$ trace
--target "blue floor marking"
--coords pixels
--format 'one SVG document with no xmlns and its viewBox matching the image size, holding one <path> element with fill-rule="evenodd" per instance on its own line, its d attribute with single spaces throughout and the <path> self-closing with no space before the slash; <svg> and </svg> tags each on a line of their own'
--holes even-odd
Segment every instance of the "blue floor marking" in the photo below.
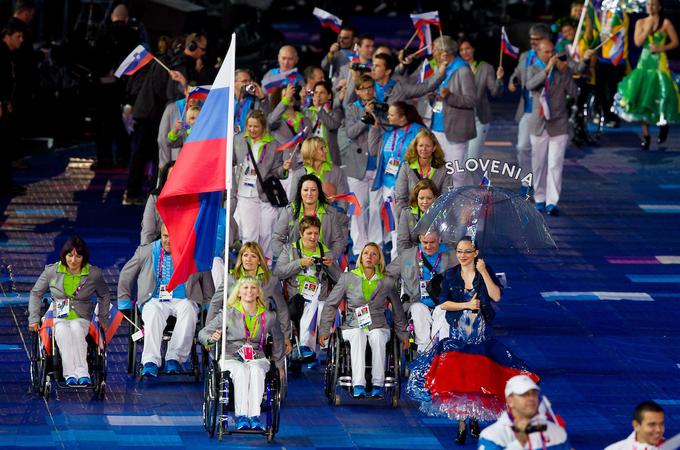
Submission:
<svg viewBox="0 0 680 450">
<path fill-rule="evenodd" d="M 680 275 L 656 275 L 634 274 L 628 274 L 626 275 L 632 282 L 639 283 L 680 283 Z"/>
</svg>

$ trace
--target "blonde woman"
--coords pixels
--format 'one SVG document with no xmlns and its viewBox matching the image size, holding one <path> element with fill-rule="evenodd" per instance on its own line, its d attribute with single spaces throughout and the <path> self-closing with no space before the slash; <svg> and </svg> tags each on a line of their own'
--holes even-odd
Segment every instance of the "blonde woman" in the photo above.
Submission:
<svg viewBox="0 0 680 450">
<path fill-rule="evenodd" d="M 319 327 L 319 344 L 325 345 L 340 302 L 344 298 L 347 302 L 347 312 L 346 319 L 342 326 L 342 337 L 350 343 L 351 353 L 353 396 L 358 397 L 370 396 L 379 398 L 384 396 L 386 345 L 390 337 L 390 329 L 385 316 L 385 299 L 391 302 L 394 319 L 395 331 L 405 347 L 409 346 L 405 314 L 391 279 L 384 277 L 385 260 L 381 250 L 376 243 L 368 243 L 362 249 L 355 270 L 343 273 L 328 297 L 321 315 L 321 321 Z M 366 342 L 370 345 L 372 357 L 372 390 L 369 394 L 366 390 L 365 365 Z"/>
<path fill-rule="evenodd" d="M 321 181 L 323 190 L 326 196 L 330 196 L 348 192 L 349 188 L 346 175 L 340 167 L 328 161 L 328 148 L 324 139 L 320 137 L 309 137 L 302 143 L 300 152 L 303 161 L 303 165 L 292 172 L 291 179 L 291 189 L 296 189 L 298 180 L 304 175 L 309 174 L 315 175 Z"/>
<path fill-rule="evenodd" d="M 445 156 L 441 147 L 434 134 L 428 129 L 421 129 L 409 146 L 405 156 L 405 162 L 408 166 L 399 171 L 396 184 L 395 194 L 397 207 L 400 211 L 409 207 L 411 194 L 415 186 L 420 180 L 427 179 L 431 180 L 440 192 L 446 192 L 453 183 L 453 178 L 447 171 L 445 167 Z"/>
<path fill-rule="evenodd" d="M 234 385 L 234 393 L 236 428 L 240 430 L 248 429 L 263 430 L 263 425 L 260 419 L 261 404 L 265 387 L 265 376 L 270 367 L 270 361 L 265 357 L 264 350 L 267 335 L 271 335 L 274 343 L 272 358 L 278 368 L 284 367 L 283 336 L 275 313 L 268 310 L 266 297 L 258 279 L 253 277 L 243 277 L 237 283 L 228 299 L 226 313 L 226 345 L 222 350 L 226 356 L 226 364 L 225 369 L 229 371 Z M 219 314 L 199 332 L 199 340 L 205 347 L 220 341 L 222 336 L 222 314 Z"/>
</svg>

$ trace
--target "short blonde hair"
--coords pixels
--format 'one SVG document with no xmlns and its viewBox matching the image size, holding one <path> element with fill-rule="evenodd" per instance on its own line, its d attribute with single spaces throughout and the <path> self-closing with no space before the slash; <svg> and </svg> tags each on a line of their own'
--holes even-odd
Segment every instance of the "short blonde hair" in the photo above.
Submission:
<svg viewBox="0 0 680 450">
<path fill-rule="evenodd" d="M 238 280 L 234 288 L 229 296 L 227 303 L 228 306 L 235 308 L 238 306 L 241 300 L 240 293 L 240 288 L 244 285 L 250 283 L 254 284 L 258 287 L 258 292 L 256 302 L 258 308 L 262 307 L 266 309 L 265 296 L 261 284 L 257 278 L 248 276 L 242 278 Z"/>
<path fill-rule="evenodd" d="M 376 265 L 376 272 L 383 274 L 385 267 L 385 261 L 383 253 L 381 249 L 377 244 L 373 242 L 368 242 L 370 243 L 365 244 L 360 253 L 356 265 L 357 268 L 361 267 L 363 270 L 363 263 L 362 259 L 363 251 L 368 247 L 374 247 L 378 251 L 379 259 L 378 263 Z"/>
<path fill-rule="evenodd" d="M 307 165 L 312 165 L 315 152 L 321 145 L 326 146 L 325 140 L 320 137 L 313 136 L 315 137 L 310 137 L 304 140 L 302 144 L 300 153 L 304 164 Z"/>
<path fill-rule="evenodd" d="M 418 160 L 417 146 L 420 139 L 427 137 L 431 140 L 434 146 L 434 151 L 432 155 L 432 160 L 431 165 L 436 168 L 443 167 L 446 162 L 444 153 L 436 137 L 429 129 L 423 128 L 417 134 L 410 144 L 405 155 L 405 160 L 408 164 L 412 164 Z"/>
<path fill-rule="evenodd" d="M 260 246 L 257 242 L 250 241 L 243 244 L 239 252 L 233 272 L 233 277 L 238 280 L 241 275 L 242 267 L 243 269 L 242 259 L 245 252 L 249 251 L 256 254 L 259 260 L 258 267 L 262 268 L 264 273 L 263 282 L 268 283 L 271 277 L 271 273 L 266 263 L 266 259 Z"/>
</svg>

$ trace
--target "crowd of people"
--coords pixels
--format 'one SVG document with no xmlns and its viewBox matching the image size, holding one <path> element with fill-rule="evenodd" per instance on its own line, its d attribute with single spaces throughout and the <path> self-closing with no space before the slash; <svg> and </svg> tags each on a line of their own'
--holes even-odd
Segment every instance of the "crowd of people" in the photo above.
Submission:
<svg viewBox="0 0 680 450">
<path fill-rule="evenodd" d="M 112 142 L 127 135 L 120 111 L 133 119 L 132 146 L 124 204 L 145 204 L 140 246 L 121 270 L 117 294 L 119 311 L 139 309 L 145 326 L 141 375 L 153 378 L 165 373 L 178 373 L 188 360 L 198 320 L 207 308 L 198 341 L 209 347 L 225 338 L 228 365 L 235 387 L 236 428 L 261 430 L 260 408 L 265 376 L 272 363 L 282 372 L 288 354 L 310 363 L 320 358 L 342 309 L 340 331 L 351 347 L 352 395 L 357 398 L 384 397 L 386 343 L 393 337 L 415 352 L 406 390 L 427 413 L 458 421 L 457 442 L 463 444 L 469 432 L 483 448 L 570 448 L 565 429 L 539 398 L 538 375 L 493 337 L 494 304 L 501 301 L 503 288 L 494 271 L 484 262 L 471 224 L 470 233 L 457 242 L 443 242 L 437 230 L 416 231 L 416 224 L 441 195 L 455 188 L 479 184 L 484 173 L 447 169 L 447 162 L 463 168 L 467 159 L 484 158 L 484 141 L 492 122 L 490 98 L 519 91 L 517 162 L 532 181 L 516 187 L 523 197 L 532 189 L 536 210 L 558 216 L 564 154 L 571 134 L 569 101 L 578 102 L 595 71 L 600 83 L 610 83 L 620 64 L 604 53 L 620 36 L 607 23 L 587 18 L 584 32 L 575 43 L 575 20 L 561 20 L 558 42 L 547 24 L 534 24 L 529 31 L 531 49 L 523 53 L 506 87 L 504 69 L 476 59 L 474 40 L 441 35 L 432 41 L 431 56 L 419 59 L 412 53 L 377 45 L 375 38 L 344 24 L 320 64 L 297 72 L 298 50 L 288 44 L 280 48 L 277 65 L 259 82 L 251 69 L 235 70 L 233 172 L 228 246 L 238 252 L 234 262 L 216 248 L 215 271 L 197 273 L 171 291 L 166 288 L 174 271 L 171 238 L 156 209 L 157 200 L 196 120 L 200 120 L 201 100 L 191 98 L 192 87 L 210 85 L 216 71 L 201 62 L 209 42 L 203 34 L 193 33 L 172 43 L 173 52 L 158 55 L 162 64 L 150 63 L 125 82 L 110 76 L 124 57 L 139 43 L 127 25 L 127 9 L 116 6 L 99 44 L 110 51 L 102 65 L 97 160 L 99 170 L 113 164 Z M 66 384 L 89 384 L 82 342 L 90 314 L 82 300 L 96 293 L 102 315 L 109 305 L 109 292 L 101 286 L 101 270 L 89 265 L 86 245 L 76 237 L 65 245 L 60 262 L 47 267 L 31 293 L 29 328 L 39 330 L 39 301 L 49 288 L 54 299 L 55 334 L 64 359 L 63 374 Z M 662 125 L 659 141 L 667 139 L 667 124 L 678 117 L 678 89 L 670 77 L 664 52 L 678 45 L 673 25 L 660 11 L 659 0 L 647 0 L 648 17 L 635 24 L 635 44 L 644 48 L 639 67 L 612 89 L 603 89 L 603 114 L 608 115 L 612 105 L 620 116 L 643 121 L 643 148 L 649 148 L 648 123 Z M 663 411 L 647 402 L 636 410 L 632 438 L 615 448 L 657 448 L 663 434 Z M 160 175 L 149 198 L 143 193 L 148 164 L 160 166 Z M 10 51 L 21 45 L 21 32 L 9 25 L 3 28 L 3 40 Z M 161 337 L 169 316 L 178 318 L 165 354 L 161 356 Z M 487 365 L 460 363 L 472 354 L 486 358 Z M 602 16 L 616 23 L 626 13 L 615 9 Z M 653 79 L 659 89 L 643 97 L 640 90 Z M 371 348 L 371 378 L 366 377 L 366 344 Z M 120 110 L 124 95 L 133 95 L 132 109 Z M 265 336 L 273 337 L 273 353 L 265 356 Z M 575 2 L 573 16 L 579 19 L 583 5 Z M 496 421 L 482 432 L 478 423 Z M 300 137 L 301 146 L 285 146 Z M 513 370 L 498 372 L 495 363 Z"/>
</svg>

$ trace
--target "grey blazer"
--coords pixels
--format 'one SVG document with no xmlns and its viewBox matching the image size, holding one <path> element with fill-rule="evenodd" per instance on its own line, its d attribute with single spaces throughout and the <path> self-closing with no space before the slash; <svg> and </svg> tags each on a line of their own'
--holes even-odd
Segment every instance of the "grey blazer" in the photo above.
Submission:
<svg viewBox="0 0 680 450">
<path fill-rule="evenodd" d="M 157 210 L 156 205 L 159 196 L 155 194 L 150 194 L 147 200 L 143 215 L 141 226 L 140 240 L 140 244 L 148 244 L 159 238 L 161 231 L 162 222 Z"/>
<path fill-rule="evenodd" d="M 181 143 L 178 148 L 175 143 L 171 143 L 167 138 L 168 132 L 172 129 L 175 122 L 181 118 L 182 114 L 178 107 L 177 103 L 174 101 L 165 106 L 161 120 L 157 137 L 159 152 L 159 168 L 161 169 L 169 162 L 177 159 L 178 154 L 181 148 Z"/>
<path fill-rule="evenodd" d="M 496 74 L 492 65 L 484 61 L 480 61 L 475 74 L 476 98 L 475 112 L 478 119 L 482 124 L 486 124 L 490 123 L 492 118 L 489 97 L 487 93 L 493 97 L 499 97 L 503 91 L 503 81 L 496 78 Z"/>
<path fill-rule="evenodd" d="M 233 307 L 228 307 L 226 314 L 226 347 L 224 350 L 225 358 L 229 360 L 234 360 L 238 358 L 234 355 L 247 342 L 242 313 Z M 279 321 L 275 312 L 267 310 L 265 312 L 265 335 L 271 335 L 273 340 L 273 349 L 272 360 L 274 360 L 276 367 L 283 367 L 284 357 L 283 335 L 279 325 Z M 202 345 L 206 345 L 210 337 L 216 331 L 222 328 L 222 314 L 217 314 L 204 328 L 200 330 L 198 338 Z M 251 344 L 257 347 L 260 341 L 261 331 L 261 327 L 258 326 L 257 330 L 251 338 Z M 266 337 L 264 340 L 266 344 Z"/>
<path fill-rule="evenodd" d="M 287 142 L 293 138 L 294 134 L 288 126 L 284 124 L 282 116 L 286 111 L 286 107 L 281 101 L 272 111 L 271 111 L 267 117 L 267 123 L 271 133 L 280 144 Z M 306 128 L 308 129 L 304 136 L 306 138 L 312 136 L 312 124 L 308 117 L 303 116 L 300 131 Z M 293 166 L 292 168 L 294 169 L 302 165 L 302 161 L 299 150 L 297 151 Z M 282 152 L 278 152 L 283 154 L 282 158 L 285 159 L 290 158 L 291 150 L 287 150 Z"/>
<path fill-rule="evenodd" d="M 327 182 L 335 185 L 337 194 L 340 194 L 349 192 L 349 188 L 346 176 L 341 167 L 334 164 L 330 172 L 326 173 L 325 178 L 322 182 Z M 291 175 L 291 196 L 290 200 L 292 203 L 295 199 L 294 197 L 299 179 L 307 173 L 306 168 L 303 166 L 294 170 Z M 346 208 L 346 202 L 340 202 L 340 205 Z"/>
<path fill-rule="evenodd" d="M 120 272 L 118 284 L 118 301 L 128 301 L 132 299 L 133 285 L 136 279 L 137 285 L 137 305 L 140 306 L 147 302 L 152 296 L 157 284 L 157 268 L 153 265 L 152 244 L 139 245 L 132 258 L 128 261 Z M 212 277 L 210 272 L 201 272 L 191 275 L 185 283 L 187 298 L 199 305 L 208 304 L 215 291 Z"/>
<path fill-rule="evenodd" d="M 395 189 L 395 198 L 397 207 L 401 210 L 410 206 L 410 197 L 414 187 L 420 179 L 419 175 L 414 172 L 405 162 L 398 174 Z M 449 187 L 453 185 L 453 177 L 447 173 L 446 167 L 443 166 L 436 169 L 432 177 L 432 180 L 439 190 L 440 194 L 446 193 Z"/>
<path fill-rule="evenodd" d="M 415 246 L 400 253 L 398 257 L 387 266 L 386 273 L 395 280 L 401 277 L 404 293 L 409 296 L 409 305 L 420 301 L 419 270 L 417 259 L 418 246 Z M 458 264 L 455 251 L 455 249 L 443 253 L 438 273 L 442 273 L 449 268 Z"/>
<path fill-rule="evenodd" d="M 284 246 L 274 269 L 274 275 L 280 280 L 284 282 L 284 288 L 289 298 L 299 293 L 299 285 L 297 276 L 302 270 L 299 261 L 300 259 L 296 249 L 294 248 L 292 243 Z M 335 282 L 340 277 L 341 271 L 335 259 L 330 267 L 326 267 L 325 273 L 321 277 L 321 285 L 320 299 L 325 299 L 329 293 L 328 276 L 330 276 L 330 281 Z"/>
<path fill-rule="evenodd" d="M 283 156 L 281 151 L 276 151 L 276 148 L 282 144 L 275 139 L 266 145 L 266 153 L 262 162 L 257 161 L 257 165 L 263 180 L 265 180 L 271 176 L 275 176 L 280 179 L 285 179 L 287 176 L 283 168 Z M 237 196 L 238 190 L 241 185 L 241 177 L 244 175 L 248 153 L 247 141 L 245 135 L 241 134 L 235 136 L 234 141 L 234 156 L 233 163 L 235 167 Z M 259 178 L 257 184 L 257 188 L 260 200 L 264 202 L 268 202 L 267 197 L 262 188 Z M 255 151 L 251 148 L 254 157 L 257 158 Z"/>
<path fill-rule="evenodd" d="M 550 112 L 550 119 L 546 120 L 540 113 L 541 108 L 540 101 L 540 94 L 545 85 L 547 74 L 545 70 L 535 65 L 528 68 L 528 78 L 526 86 L 533 93 L 532 98 L 533 102 L 532 107 L 532 112 L 529 121 L 529 132 L 533 135 L 540 135 L 545 129 L 549 136 L 556 136 L 568 133 L 569 125 L 569 112 L 567 108 L 567 95 L 575 97 L 578 92 L 570 70 L 564 73 L 560 73 L 557 69 L 553 70 L 553 78 L 548 91 L 548 101 Z"/>
<path fill-rule="evenodd" d="M 320 123 L 326 126 L 327 134 L 328 148 L 333 164 L 339 167 L 342 163 L 338 145 L 338 132 L 343 120 L 343 110 L 340 108 L 335 108 L 328 112 L 323 109 L 318 112 Z M 312 122 L 312 113 L 308 108 L 304 108 L 303 112 L 308 119 L 312 127 L 310 135 L 314 135 L 314 122 Z"/>
<path fill-rule="evenodd" d="M 278 279 L 272 275 L 268 283 L 262 286 L 265 296 L 269 299 L 273 299 L 275 304 L 277 317 L 280 323 L 280 327 L 286 337 L 292 333 L 288 308 L 281 289 L 281 284 Z M 206 323 L 211 322 L 221 311 L 223 303 L 224 289 L 224 285 L 222 282 L 215 292 L 210 302 L 206 318 Z M 230 274 L 229 277 L 229 291 L 228 296 L 238 281 Z"/>
<path fill-rule="evenodd" d="M 348 241 L 349 219 L 346 215 L 334 209 L 332 206 L 328 205 L 326 212 L 322 217 L 321 224 L 323 236 L 323 242 L 329 249 L 331 255 L 336 259 L 340 257 L 344 252 L 347 246 Z M 299 222 L 296 218 L 293 212 L 293 205 L 292 204 L 280 209 L 275 228 L 273 232 L 271 246 L 273 255 L 281 255 L 284 248 L 289 244 L 295 243 L 300 237 L 299 230 Z"/>
<path fill-rule="evenodd" d="M 352 272 L 344 272 L 328 297 L 322 310 L 318 336 L 329 336 L 331 327 L 334 321 L 339 304 L 344 297 L 347 301 L 347 312 L 346 319 L 340 328 L 344 329 L 359 328 L 354 315 L 357 307 L 365 306 L 367 302 L 362 293 L 362 279 Z M 393 288 L 393 280 L 387 276 L 379 281 L 375 290 L 368 301 L 371 319 L 369 330 L 378 329 L 389 329 L 385 314 L 385 300 L 389 301 L 392 305 L 395 329 L 396 334 L 402 339 L 406 338 L 408 334 L 406 329 L 407 323 L 404 311 L 397 292 Z"/>
<path fill-rule="evenodd" d="M 520 100 L 515 115 L 515 120 L 519 121 L 525 113 L 524 110 L 524 97 L 522 94 L 522 90 L 526 87 L 527 75 L 527 64 L 528 50 L 520 54 L 517 65 L 512 75 L 510 76 L 509 83 L 514 84 L 519 83 Z"/>
<path fill-rule="evenodd" d="M 406 78 L 399 76 L 394 77 L 395 84 L 386 96 L 386 102 L 392 104 L 398 101 L 415 99 L 435 90 L 445 78 L 445 74 L 441 75 L 437 74 L 420 84 L 410 83 Z M 355 91 L 356 85 L 353 78 L 350 78 L 346 90 L 346 94 L 342 104 L 345 109 L 358 98 Z"/>
<path fill-rule="evenodd" d="M 100 323 L 107 323 L 109 312 L 110 298 L 108 286 L 104 280 L 101 269 L 91 265 L 89 274 L 81 277 L 80 288 L 74 302 L 71 306 L 80 319 L 91 320 L 95 304 L 90 299 L 96 294 L 99 306 L 98 315 Z M 40 322 L 40 315 L 41 303 L 44 295 L 49 289 L 52 299 L 63 299 L 67 297 L 63 290 L 64 274 L 57 272 L 58 262 L 46 266 L 30 292 L 28 309 L 29 315 L 29 324 Z"/>
<path fill-rule="evenodd" d="M 341 49 L 334 53 L 332 58 L 328 59 L 328 52 L 324 57 L 321 62 L 320 66 L 323 71 L 328 71 L 331 65 L 333 65 L 333 69 L 336 74 L 341 67 L 350 63 L 350 61 L 344 51 Z"/>
<path fill-rule="evenodd" d="M 445 134 L 449 141 L 458 142 L 464 142 L 476 137 L 476 130 L 474 110 L 476 102 L 476 90 L 474 76 L 468 65 L 457 69 L 446 87 L 450 94 L 443 100 L 443 107 Z"/>
<path fill-rule="evenodd" d="M 397 229 L 397 242 L 398 254 L 403 254 L 404 251 L 410 248 L 418 246 L 419 241 L 419 237 L 414 231 L 414 229 L 419 220 L 419 217 L 413 213 L 410 207 L 401 209 L 399 217 Z"/>
<path fill-rule="evenodd" d="M 361 116 L 364 114 L 364 110 L 353 103 L 351 103 L 345 107 L 345 117 L 342 125 L 338 132 L 338 140 L 339 150 L 344 169 L 347 176 L 360 180 L 364 178 L 368 162 L 369 151 L 371 150 L 368 144 L 368 133 L 370 126 L 360 121 Z"/>
</svg>

